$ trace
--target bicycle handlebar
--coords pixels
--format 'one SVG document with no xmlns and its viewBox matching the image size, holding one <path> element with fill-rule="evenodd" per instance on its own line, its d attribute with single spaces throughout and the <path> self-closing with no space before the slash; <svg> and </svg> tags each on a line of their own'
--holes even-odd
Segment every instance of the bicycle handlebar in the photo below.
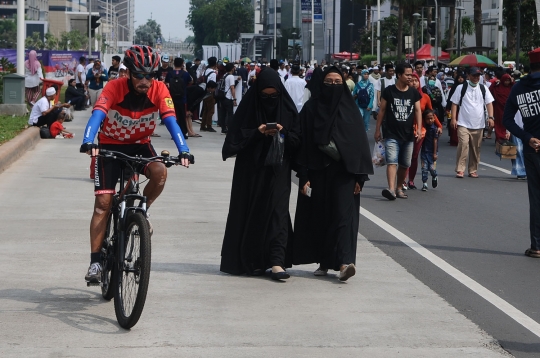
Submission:
<svg viewBox="0 0 540 358">
<path fill-rule="evenodd" d="M 151 157 L 147 158 L 139 156 L 132 157 L 121 152 L 100 149 L 99 156 L 106 158 L 115 159 L 139 163 L 162 162 L 168 167 L 180 163 L 182 158 L 181 156 L 170 156 L 169 151 L 162 151 L 160 156 Z M 188 159 L 189 159 L 190 164 L 194 164 L 194 156 L 190 154 Z"/>
</svg>

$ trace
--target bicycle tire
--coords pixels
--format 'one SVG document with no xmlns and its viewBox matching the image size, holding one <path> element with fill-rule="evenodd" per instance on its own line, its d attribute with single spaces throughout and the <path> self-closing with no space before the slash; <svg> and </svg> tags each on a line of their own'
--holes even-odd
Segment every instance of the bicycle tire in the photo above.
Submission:
<svg viewBox="0 0 540 358">
<path fill-rule="evenodd" d="M 106 300 L 110 301 L 114 297 L 114 293 L 116 286 L 114 282 L 116 275 L 116 269 L 114 249 L 114 234 L 115 236 L 114 214 L 111 212 L 108 219 L 102 250 L 102 283 L 101 287 L 102 291 L 102 297 Z"/>
<path fill-rule="evenodd" d="M 124 245 L 125 249 L 124 257 L 120 257 L 119 250 L 117 250 L 117 267 L 115 283 L 116 287 L 114 299 L 115 313 L 120 326 L 126 329 L 133 327 L 138 321 L 143 311 L 148 289 L 151 263 L 151 243 L 150 238 L 149 225 L 147 220 L 141 212 L 130 214 L 126 220 L 126 237 Z"/>
</svg>

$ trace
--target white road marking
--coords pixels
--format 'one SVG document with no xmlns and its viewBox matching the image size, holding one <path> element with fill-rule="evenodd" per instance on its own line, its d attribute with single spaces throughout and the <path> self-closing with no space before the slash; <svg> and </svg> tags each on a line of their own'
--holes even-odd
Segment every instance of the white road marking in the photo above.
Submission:
<svg viewBox="0 0 540 358">
<path fill-rule="evenodd" d="M 522 312 L 512 305 L 489 290 L 448 263 L 403 233 L 393 227 L 381 219 L 362 207 L 360 211 L 362 215 L 405 244 L 439 268 L 492 304 L 497 308 L 537 336 L 540 337 L 540 324 Z"/>
<path fill-rule="evenodd" d="M 506 169 L 495 166 L 487 163 L 481 162 L 479 164 L 498 170 L 506 174 L 511 175 L 511 171 L 510 171 Z"/>
</svg>

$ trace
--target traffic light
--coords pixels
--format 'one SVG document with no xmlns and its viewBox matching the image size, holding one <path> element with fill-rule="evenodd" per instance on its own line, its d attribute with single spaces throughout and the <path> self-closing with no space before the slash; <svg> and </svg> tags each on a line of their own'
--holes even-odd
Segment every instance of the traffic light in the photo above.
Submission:
<svg viewBox="0 0 540 358">
<path fill-rule="evenodd" d="M 428 32 L 431 36 L 435 36 L 436 32 L 436 22 L 434 21 L 432 21 L 429 25 L 427 30 Z"/>
<path fill-rule="evenodd" d="M 92 15 L 91 18 L 91 22 L 90 26 L 91 30 L 91 36 L 94 37 L 95 35 L 95 29 L 101 25 L 100 21 L 99 23 L 100 17 L 101 16 L 96 15 Z"/>
</svg>

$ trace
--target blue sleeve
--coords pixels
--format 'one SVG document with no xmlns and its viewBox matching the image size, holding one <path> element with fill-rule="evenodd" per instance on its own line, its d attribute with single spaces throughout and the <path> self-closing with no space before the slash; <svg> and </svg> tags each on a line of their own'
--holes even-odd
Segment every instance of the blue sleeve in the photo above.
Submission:
<svg viewBox="0 0 540 358">
<path fill-rule="evenodd" d="M 189 149 L 186 143 L 183 135 L 176 121 L 176 116 L 170 116 L 163 119 L 164 124 L 165 123 L 166 127 L 171 135 L 178 149 L 179 153 L 185 152 L 189 152 Z"/>
<path fill-rule="evenodd" d="M 94 110 L 89 120 L 85 129 L 83 140 L 82 144 L 89 143 L 93 143 L 96 135 L 101 125 L 102 121 L 106 118 L 106 114 L 100 110 Z"/>
<path fill-rule="evenodd" d="M 94 74 L 93 73 L 92 69 L 89 69 L 87 72 L 86 76 L 86 80 L 94 80 L 95 78 Z"/>
</svg>

